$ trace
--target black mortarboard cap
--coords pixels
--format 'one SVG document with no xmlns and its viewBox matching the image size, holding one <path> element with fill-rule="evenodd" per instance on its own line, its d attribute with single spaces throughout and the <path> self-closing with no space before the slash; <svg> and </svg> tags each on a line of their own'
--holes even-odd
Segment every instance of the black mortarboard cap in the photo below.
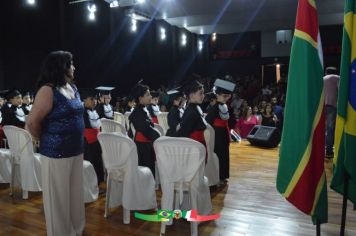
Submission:
<svg viewBox="0 0 356 236">
<path fill-rule="evenodd" d="M 21 95 L 21 94 L 18 90 L 14 89 L 11 89 L 13 90 L 9 90 L 6 94 L 5 97 L 8 101 L 9 100 L 19 95 Z"/>
<path fill-rule="evenodd" d="M 0 92 L 0 98 L 5 98 L 6 94 L 7 94 L 8 90 L 3 90 L 1 91 Z"/>
<path fill-rule="evenodd" d="M 160 95 L 158 91 L 152 91 L 154 90 L 150 91 L 150 93 L 153 99 L 154 98 L 159 97 L 159 95 Z"/>
<path fill-rule="evenodd" d="M 96 95 L 96 90 L 92 88 L 80 88 L 79 91 L 81 99 L 83 100 L 90 97 L 94 97 L 95 99 Z"/>
<path fill-rule="evenodd" d="M 222 94 L 220 93 L 227 94 L 233 93 L 233 92 L 235 88 L 236 84 L 230 81 L 220 79 L 216 79 L 215 84 L 214 82 L 215 92 L 217 94 Z"/>
</svg>

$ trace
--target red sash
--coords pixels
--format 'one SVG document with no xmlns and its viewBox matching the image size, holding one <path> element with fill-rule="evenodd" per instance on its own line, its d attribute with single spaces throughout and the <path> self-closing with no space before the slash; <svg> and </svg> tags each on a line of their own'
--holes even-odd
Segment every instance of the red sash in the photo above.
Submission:
<svg viewBox="0 0 356 236">
<path fill-rule="evenodd" d="M 205 143 L 204 132 L 203 130 L 198 130 L 193 132 L 188 136 L 192 139 L 196 140 L 196 141 Z"/>
<path fill-rule="evenodd" d="M 152 141 L 145 136 L 141 132 L 137 131 L 135 137 L 135 141 L 139 142 L 148 143 Z"/>
<path fill-rule="evenodd" d="M 89 144 L 91 144 L 97 141 L 98 140 L 97 137 L 99 132 L 100 132 L 99 128 L 85 128 L 84 131 L 84 136 Z"/>
<path fill-rule="evenodd" d="M 206 152 L 205 160 L 205 164 L 207 163 L 207 159 L 208 155 L 207 148 L 204 136 L 204 130 L 199 130 L 192 132 L 189 137 L 192 139 L 197 141 L 201 143 L 205 146 Z"/>
<path fill-rule="evenodd" d="M 158 122 L 158 118 L 156 117 L 151 117 L 152 122 L 156 124 L 160 124 Z"/>
<path fill-rule="evenodd" d="M 222 128 L 226 128 L 227 134 L 228 137 L 231 142 L 230 137 L 231 139 L 229 131 L 228 120 L 224 120 L 219 118 L 216 118 L 213 123 L 213 126 L 216 127 Z"/>
</svg>

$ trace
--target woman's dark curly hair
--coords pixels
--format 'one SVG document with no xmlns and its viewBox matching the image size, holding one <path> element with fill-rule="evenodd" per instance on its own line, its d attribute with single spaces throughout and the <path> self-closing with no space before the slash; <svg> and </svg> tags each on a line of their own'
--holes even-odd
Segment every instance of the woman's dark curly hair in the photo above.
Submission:
<svg viewBox="0 0 356 236">
<path fill-rule="evenodd" d="M 66 84 L 65 76 L 70 68 L 72 64 L 72 61 L 73 57 L 71 53 L 66 51 L 54 51 L 49 54 L 45 59 L 43 63 L 42 67 L 38 81 L 38 88 L 39 88 L 46 84 L 50 84 L 54 86 L 54 87 L 58 87 L 62 86 Z"/>
</svg>

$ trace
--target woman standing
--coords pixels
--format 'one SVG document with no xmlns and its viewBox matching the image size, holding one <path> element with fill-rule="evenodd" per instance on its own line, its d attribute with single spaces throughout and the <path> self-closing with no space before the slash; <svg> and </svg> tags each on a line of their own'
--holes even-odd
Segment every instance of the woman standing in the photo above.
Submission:
<svg viewBox="0 0 356 236">
<path fill-rule="evenodd" d="M 43 64 L 39 79 L 39 89 L 27 122 L 27 126 L 30 132 L 35 138 L 40 140 L 40 153 L 42 156 L 42 183 L 44 208 L 46 221 L 47 235 L 81 235 L 84 229 L 85 223 L 85 215 L 83 195 L 83 146 L 84 142 L 83 137 L 84 128 L 83 115 L 84 109 L 77 88 L 73 83 L 75 66 L 74 68 L 71 52 L 56 51 L 50 53 L 46 58 Z"/>
</svg>

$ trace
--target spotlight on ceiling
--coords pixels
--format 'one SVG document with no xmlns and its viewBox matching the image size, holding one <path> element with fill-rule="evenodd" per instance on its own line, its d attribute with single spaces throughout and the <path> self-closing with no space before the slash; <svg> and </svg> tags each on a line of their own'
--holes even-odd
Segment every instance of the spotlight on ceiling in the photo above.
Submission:
<svg viewBox="0 0 356 236">
<path fill-rule="evenodd" d="M 27 4 L 32 6 L 36 4 L 35 0 L 27 0 L 27 2 L 26 0 Z"/>
<path fill-rule="evenodd" d="M 166 39 L 166 32 L 165 28 L 161 27 L 160 30 L 160 37 L 162 41 Z"/>
<path fill-rule="evenodd" d="M 198 48 L 199 52 L 201 52 L 203 48 L 203 41 L 202 40 L 198 40 Z"/>
<path fill-rule="evenodd" d="M 120 7 L 119 6 L 119 4 L 117 0 L 115 0 L 110 3 L 110 8 Z"/>
<path fill-rule="evenodd" d="M 182 46 L 186 46 L 187 42 L 187 38 L 186 34 L 183 33 L 181 37 L 181 42 Z"/>
<path fill-rule="evenodd" d="M 87 6 L 88 12 L 89 10 L 89 14 L 88 16 L 89 20 L 94 21 L 95 19 L 95 13 L 97 9 L 95 4 L 91 4 Z"/>
<path fill-rule="evenodd" d="M 212 36 L 212 41 L 215 42 L 217 38 L 217 34 L 215 33 L 213 33 Z"/>
</svg>

